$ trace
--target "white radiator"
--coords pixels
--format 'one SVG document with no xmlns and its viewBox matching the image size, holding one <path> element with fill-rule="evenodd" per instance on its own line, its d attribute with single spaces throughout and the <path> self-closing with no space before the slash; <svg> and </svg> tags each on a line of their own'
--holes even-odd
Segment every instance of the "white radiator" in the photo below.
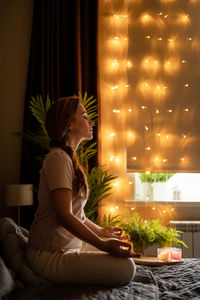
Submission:
<svg viewBox="0 0 200 300">
<path fill-rule="evenodd" d="M 200 258 L 200 221 L 170 221 L 170 226 L 175 227 L 177 231 L 178 230 L 183 232 L 181 235 L 181 240 L 183 240 L 186 244 L 188 247 L 188 248 L 181 246 L 182 248 L 183 258 Z"/>
</svg>

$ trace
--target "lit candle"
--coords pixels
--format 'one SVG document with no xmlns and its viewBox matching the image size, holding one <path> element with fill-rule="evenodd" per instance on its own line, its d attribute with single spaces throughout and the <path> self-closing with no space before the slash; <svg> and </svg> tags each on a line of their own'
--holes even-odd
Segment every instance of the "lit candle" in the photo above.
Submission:
<svg viewBox="0 0 200 300">
<path fill-rule="evenodd" d="M 171 248 L 171 260 L 178 260 L 182 259 L 182 249 L 180 248 Z"/>
<path fill-rule="evenodd" d="M 170 256 L 170 252 L 168 248 L 158 248 L 157 251 L 157 260 L 161 262 L 164 262 L 169 260 Z"/>
</svg>

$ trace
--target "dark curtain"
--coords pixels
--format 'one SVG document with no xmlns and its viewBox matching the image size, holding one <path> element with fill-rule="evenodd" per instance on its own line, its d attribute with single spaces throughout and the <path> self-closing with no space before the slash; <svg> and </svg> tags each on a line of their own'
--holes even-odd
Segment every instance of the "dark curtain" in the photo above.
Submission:
<svg viewBox="0 0 200 300">
<path fill-rule="evenodd" d="M 31 96 L 42 95 L 44 101 L 49 94 L 51 100 L 55 100 L 60 97 L 69 96 L 87 91 L 89 97 L 93 95 L 97 100 L 97 28 L 98 0 L 34 0 L 34 8 L 32 34 L 27 84 L 24 115 L 24 132 L 37 132 L 38 128 L 38 123 L 31 115 L 29 107 Z M 23 140 L 22 149 L 21 183 L 33 183 L 37 189 L 39 178 L 40 161 L 35 160 L 35 153 L 38 153 L 39 149 L 27 142 Z M 37 205 L 37 193 L 34 193 L 34 207 L 21 207 L 21 223 L 23 227 L 30 228 Z M 91 162 L 92 166 L 97 164 L 97 156 Z M 97 140 L 97 126 L 94 131 L 94 140 Z"/>
</svg>

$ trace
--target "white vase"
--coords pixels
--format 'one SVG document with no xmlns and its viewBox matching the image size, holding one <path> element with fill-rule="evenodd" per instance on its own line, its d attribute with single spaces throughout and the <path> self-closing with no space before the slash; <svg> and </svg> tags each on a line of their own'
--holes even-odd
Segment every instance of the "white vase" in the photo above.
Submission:
<svg viewBox="0 0 200 300">
<path fill-rule="evenodd" d="M 144 201 L 152 201 L 153 199 L 153 184 L 149 182 L 144 182 L 143 184 L 142 182 L 143 197 Z"/>
<path fill-rule="evenodd" d="M 163 201 L 167 200 L 166 197 L 167 199 L 166 188 L 166 182 L 154 182 L 153 185 L 153 200 L 156 201 Z"/>
</svg>

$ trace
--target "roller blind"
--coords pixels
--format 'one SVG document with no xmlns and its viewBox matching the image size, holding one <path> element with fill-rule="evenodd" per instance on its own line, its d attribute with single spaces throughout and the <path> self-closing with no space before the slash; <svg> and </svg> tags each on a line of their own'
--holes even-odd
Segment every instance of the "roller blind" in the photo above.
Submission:
<svg viewBox="0 0 200 300">
<path fill-rule="evenodd" d="M 127 76 L 129 85 L 126 106 L 127 154 L 127 171 L 176 172 L 200 172 L 200 166 L 200 51 L 200 1 L 195 0 L 181 1 L 170 0 L 150 1 L 140 0 L 142 1 L 128 1 L 128 59 L 131 67 L 127 69 Z"/>
</svg>

